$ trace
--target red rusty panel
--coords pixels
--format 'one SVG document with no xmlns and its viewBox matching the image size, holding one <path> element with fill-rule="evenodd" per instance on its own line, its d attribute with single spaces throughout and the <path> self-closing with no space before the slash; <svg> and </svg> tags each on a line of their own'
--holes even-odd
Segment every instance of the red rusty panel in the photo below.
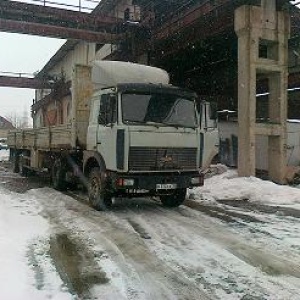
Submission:
<svg viewBox="0 0 300 300">
<path fill-rule="evenodd" d="M 73 39 L 84 40 L 89 42 L 102 43 L 113 43 L 122 39 L 122 36 L 120 35 L 106 33 L 96 32 L 85 30 L 70 28 L 49 25 L 45 25 L 36 23 L 17 21 L 7 20 L 0 18 L 0 31 L 7 32 L 20 33 L 36 35 L 52 37 L 66 39 Z"/>
<path fill-rule="evenodd" d="M 291 88 L 299 88 L 300 86 L 300 72 L 293 72 L 295 73 L 290 73 L 288 77 L 288 87 Z"/>
<path fill-rule="evenodd" d="M 167 57 L 165 56 L 173 55 L 181 49 L 183 49 L 191 45 L 195 42 L 208 37 L 215 36 L 219 34 L 234 32 L 233 25 L 233 13 L 230 6 L 225 6 L 217 15 L 211 14 L 205 16 L 192 23 L 187 27 L 183 27 L 178 29 L 177 33 L 170 36 L 168 40 L 167 38 L 161 39 L 157 39 L 155 42 L 155 49 L 157 53 L 161 56 Z"/>
<path fill-rule="evenodd" d="M 52 109 L 52 110 L 45 111 L 44 114 L 44 122 L 45 122 L 44 126 L 51 126 L 58 125 L 58 120 L 57 116 L 58 114 L 56 109 Z"/>
<path fill-rule="evenodd" d="M 187 28 L 202 19 L 206 15 L 218 10 L 221 12 L 225 8 L 223 7 L 227 5 L 233 8 L 232 1 L 228 0 L 219 0 L 218 5 L 214 5 L 209 1 L 203 3 L 187 12 L 186 12 L 184 16 L 179 16 L 174 18 L 161 27 L 157 31 L 154 35 L 155 39 L 161 40 L 169 37 L 175 34 L 179 31 Z M 204 31 L 207 30 L 207 27 L 201 29 Z M 234 9 L 232 9 L 232 14 L 234 14 Z"/>
<path fill-rule="evenodd" d="M 44 81 L 34 78 L 19 77 L 5 76 L 0 76 L 0 86 L 5 87 L 25 88 L 33 89 L 37 89 L 50 88 L 50 84 Z"/>
</svg>

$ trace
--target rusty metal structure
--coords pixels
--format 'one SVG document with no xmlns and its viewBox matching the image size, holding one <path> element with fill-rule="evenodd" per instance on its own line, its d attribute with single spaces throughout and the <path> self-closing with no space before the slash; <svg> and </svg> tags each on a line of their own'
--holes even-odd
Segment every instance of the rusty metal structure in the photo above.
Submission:
<svg viewBox="0 0 300 300">
<path fill-rule="evenodd" d="M 8 75 L 2 76 L 0 74 L 0 86 L 5 87 L 12 87 L 23 88 L 36 89 L 51 88 L 51 84 L 47 81 L 43 81 L 37 78 L 12 76 L 6 76 Z"/>
<path fill-rule="evenodd" d="M 125 15 L 121 18 L 113 17 L 111 13 L 120 0 L 102 0 L 91 13 L 39 5 L 22 3 L 17 1 L 1 0 L 0 13 L 0 31 L 13 32 L 64 38 L 69 40 L 61 49 L 60 54 L 50 60 L 51 65 L 81 40 L 96 43 L 101 46 L 108 43 L 117 45 L 118 51 L 113 52 L 107 59 L 135 61 L 143 54 L 147 56 L 148 63 L 166 69 L 171 75 L 171 79 L 174 84 L 191 88 L 207 99 L 211 97 L 217 99 L 220 107 L 235 108 L 237 100 L 237 38 L 234 32 L 234 10 L 243 4 L 260 5 L 261 0 L 183 0 L 179 1 L 171 0 L 132 0 L 132 4 L 139 6 L 141 13 L 139 22 L 128 22 Z M 277 0 L 278 10 L 290 10 L 292 30 L 290 45 L 296 49 L 300 43 L 300 16 L 299 9 L 292 5 L 286 0 Z M 8 78 L 1 78 L 0 84 L 24 87 L 36 87 L 38 83 L 30 79 L 20 78 L 16 79 Z M 296 67 L 290 75 L 290 86 L 300 86 L 299 71 Z M 261 84 L 261 92 L 265 91 L 265 85 Z M 41 73 L 36 79 L 41 84 Z"/>
<path fill-rule="evenodd" d="M 92 14 L 64 9 L 54 7 L 23 3 L 17 1 L 1 0 L 0 13 L 0 31 L 30 34 L 67 39 L 72 39 L 83 40 L 91 42 L 101 42 L 105 43 L 112 42 L 119 38 L 115 33 L 115 27 L 123 20 L 118 20 L 113 17 L 109 17 L 100 13 Z"/>
</svg>

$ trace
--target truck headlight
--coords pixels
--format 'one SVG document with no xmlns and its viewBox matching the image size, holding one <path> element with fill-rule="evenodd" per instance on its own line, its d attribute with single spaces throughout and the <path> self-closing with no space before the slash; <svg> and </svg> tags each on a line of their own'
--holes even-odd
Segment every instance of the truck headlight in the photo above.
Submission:
<svg viewBox="0 0 300 300">
<path fill-rule="evenodd" d="M 123 179 L 123 185 L 126 186 L 134 186 L 134 179 Z"/>
<path fill-rule="evenodd" d="M 119 178 L 116 182 L 117 186 L 125 187 L 129 187 L 130 185 L 130 187 L 134 186 L 134 179 L 126 178 Z"/>
</svg>

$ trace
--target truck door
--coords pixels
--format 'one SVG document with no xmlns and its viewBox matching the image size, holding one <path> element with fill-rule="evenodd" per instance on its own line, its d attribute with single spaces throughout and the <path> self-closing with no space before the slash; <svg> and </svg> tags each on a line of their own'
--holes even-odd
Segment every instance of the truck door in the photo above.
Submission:
<svg viewBox="0 0 300 300">
<path fill-rule="evenodd" d="M 219 141 L 217 125 L 216 119 L 216 115 L 212 109 L 210 102 L 202 102 L 200 106 L 200 118 L 201 118 L 200 122 L 201 126 L 200 136 L 200 140 L 201 146 L 200 144 L 201 161 L 202 159 L 201 165 L 203 169 L 207 168 L 210 164 L 215 155 L 217 155 L 218 151 L 218 147 Z"/>
<path fill-rule="evenodd" d="M 114 170 L 116 169 L 116 147 L 117 125 L 117 100 L 116 95 L 111 93 L 102 94 L 100 100 L 100 106 L 98 118 L 97 146 L 97 149 L 104 159 L 107 169 Z"/>
<path fill-rule="evenodd" d="M 97 138 L 98 126 L 98 118 L 100 102 L 100 96 L 98 95 L 91 99 L 90 116 L 88 128 L 87 137 L 87 150 L 97 151 L 97 142 L 98 136 Z"/>
</svg>

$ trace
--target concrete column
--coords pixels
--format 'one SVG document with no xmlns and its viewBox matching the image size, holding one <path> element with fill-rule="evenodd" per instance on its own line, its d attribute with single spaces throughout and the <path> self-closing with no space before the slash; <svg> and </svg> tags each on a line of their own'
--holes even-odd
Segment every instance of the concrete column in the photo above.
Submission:
<svg viewBox="0 0 300 300">
<path fill-rule="evenodd" d="M 72 77 L 72 121 L 71 119 L 72 127 L 71 131 L 72 135 L 72 145 L 74 148 L 78 146 L 86 147 L 86 137 L 89 119 L 90 105 L 90 98 L 93 93 L 93 85 L 91 79 L 91 66 L 76 64 L 74 67 Z"/>
<path fill-rule="evenodd" d="M 236 10 L 235 19 L 235 28 L 238 38 L 238 109 L 238 170 L 239 176 L 255 176 L 255 134 L 256 100 L 256 69 L 255 67 L 257 58 L 258 46 L 258 41 L 255 37 L 255 31 L 251 25 L 252 6 L 242 6 Z"/>
<path fill-rule="evenodd" d="M 239 126 L 238 137 L 238 170 L 239 176 L 255 176 L 255 136 L 259 134 L 268 135 L 268 166 L 269 178 L 274 181 L 280 183 L 284 183 L 285 168 L 286 162 L 286 152 L 285 148 L 286 140 L 287 96 L 287 62 L 288 54 L 287 49 L 289 33 L 289 17 L 286 13 L 276 11 L 276 0 L 262 0 L 262 7 L 254 6 L 241 6 L 235 12 L 235 30 L 238 37 L 238 119 Z M 262 124 L 256 124 L 256 79 L 258 75 L 264 78 L 268 78 L 269 96 L 269 122 Z"/>
</svg>

